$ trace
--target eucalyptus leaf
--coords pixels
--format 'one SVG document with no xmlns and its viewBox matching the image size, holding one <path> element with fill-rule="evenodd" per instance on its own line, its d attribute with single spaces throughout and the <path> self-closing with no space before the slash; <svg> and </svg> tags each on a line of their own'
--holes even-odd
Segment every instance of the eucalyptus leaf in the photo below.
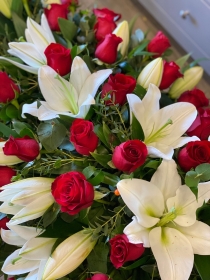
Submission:
<svg viewBox="0 0 210 280">
<path fill-rule="evenodd" d="M 195 172 L 196 171 L 198 175 L 197 175 L 201 181 L 209 181 L 210 179 L 210 164 L 208 163 L 204 163 L 199 165 L 195 168 Z"/>
<path fill-rule="evenodd" d="M 185 180 L 185 184 L 191 188 L 193 188 L 197 187 L 200 180 L 200 178 L 196 175 L 198 175 L 197 172 L 193 171 L 189 171 L 186 173 Z"/>
</svg>

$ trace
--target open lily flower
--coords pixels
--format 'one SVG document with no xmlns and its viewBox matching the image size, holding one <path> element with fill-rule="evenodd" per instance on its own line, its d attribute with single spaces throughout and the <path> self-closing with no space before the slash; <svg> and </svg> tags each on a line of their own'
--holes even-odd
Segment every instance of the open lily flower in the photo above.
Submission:
<svg viewBox="0 0 210 280">
<path fill-rule="evenodd" d="M 50 178 L 36 177 L 25 179 L 0 187 L 2 191 L 0 194 L 0 201 L 4 201 L 0 207 L 0 212 L 14 215 L 9 222 L 15 225 L 19 224 L 41 217 L 48 208 L 54 203 L 54 199 L 51 193 L 51 185 L 54 180 Z"/>
<path fill-rule="evenodd" d="M 37 74 L 40 67 L 47 64 L 47 60 L 44 52 L 48 45 L 56 42 L 51 31 L 45 15 L 42 13 L 41 20 L 41 25 L 37 24 L 35 21 L 30 18 L 27 19 L 27 28 L 25 31 L 25 35 L 27 42 L 12 42 L 8 44 L 10 48 L 8 51 L 10 54 L 21 59 L 25 64 L 22 64 L 11 59 L 4 57 L 0 57 L 1 60 L 5 60 L 10 62 L 14 65 L 30 73 Z"/>
<path fill-rule="evenodd" d="M 9 230 L 3 230 L 2 228 L 1 234 L 3 241 L 9 244 L 22 247 L 13 252 L 10 256 L 8 256 L 3 265 L 2 270 L 5 273 L 9 275 L 19 275 L 30 272 L 25 279 L 32 279 L 41 280 L 43 273 L 45 265 L 51 253 L 52 248 L 57 239 L 55 238 L 48 238 L 38 237 L 42 230 L 34 227 L 30 227 L 15 225 L 11 225 L 8 223 Z"/>
<path fill-rule="evenodd" d="M 143 130 L 145 138 L 143 142 L 147 145 L 148 153 L 151 157 L 158 157 L 170 160 L 173 155 L 174 149 L 182 146 L 190 141 L 200 140 L 196 137 L 181 137 L 187 130 L 191 125 L 195 119 L 197 114 L 195 106 L 189 103 L 185 102 L 181 102 L 167 106 L 159 110 L 159 100 L 161 96 L 158 88 L 151 83 L 145 96 L 142 101 L 138 96 L 132 94 L 128 94 L 127 97 L 130 109 L 131 117 L 131 123 L 132 121 L 132 113 L 139 122 Z"/>
<path fill-rule="evenodd" d="M 130 242 L 136 244 L 143 243 L 145 247 L 151 247 L 158 265 L 159 272 L 162 280 L 188 280 L 193 266 L 194 254 L 206 255 L 210 255 L 210 227 L 206 224 L 196 220 L 196 212 L 197 208 L 210 198 L 210 182 L 202 183 L 198 184 L 198 199 L 186 185 L 181 185 L 181 180 L 178 174 L 174 160 L 168 161 L 163 161 L 153 176 L 150 182 L 139 179 L 126 179 L 118 182 L 117 187 L 125 203 L 134 214 L 133 221 L 123 230 Z"/>
<path fill-rule="evenodd" d="M 48 66 L 44 66 L 40 68 L 38 74 L 39 84 L 42 94 L 46 101 L 40 101 L 41 105 L 38 109 L 37 101 L 31 104 L 25 104 L 22 109 L 22 118 L 26 112 L 27 113 L 32 115 L 38 117 L 39 120 L 47 120 L 60 117 L 58 115 L 65 115 L 76 118 L 85 118 L 89 110 L 91 104 L 95 104 L 94 98 L 99 87 L 109 76 L 113 72 L 110 69 L 97 71 L 92 74 L 89 70 L 86 64 L 80 57 L 76 56 L 73 61 L 71 71 L 70 78 L 69 82 L 57 74 L 52 68 Z"/>
</svg>

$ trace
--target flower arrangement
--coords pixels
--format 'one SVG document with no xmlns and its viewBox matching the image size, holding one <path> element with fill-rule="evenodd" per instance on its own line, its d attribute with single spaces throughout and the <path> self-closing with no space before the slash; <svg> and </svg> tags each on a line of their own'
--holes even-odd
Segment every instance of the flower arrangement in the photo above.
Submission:
<svg viewBox="0 0 210 280">
<path fill-rule="evenodd" d="M 187 55 L 175 61 L 170 61 L 170 40 L 160 31 L 150 41 L 140 29 L 132 30 L 133 22 L 121 21 L 121 15 L 107 8 L 81 11 L 77 0 L 49 0 L 41 1 L 2 0 L 1 8 L 0 83 L 0 185 L 1 271 L 11 279 L 40 280 L 67 279 L 90 280 L 128 280 L 143 279 L 182 280 L 209 280 L 210 242 L 209 216 L 210 212 L 210 144 L 208 139 L 210 134 L 210 118 L 209 101 L 201 90 L 195 87 L 203 75 L 203 69 L 194 62 L 189 64 Z"/>
</svg>

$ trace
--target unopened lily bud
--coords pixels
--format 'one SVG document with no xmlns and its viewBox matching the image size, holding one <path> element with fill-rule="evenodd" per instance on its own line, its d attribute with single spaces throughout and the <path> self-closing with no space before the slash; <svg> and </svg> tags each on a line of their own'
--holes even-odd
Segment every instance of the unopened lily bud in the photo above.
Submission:
<svg viewBox="0 0 210 280">
<path fill-rule="evenodd" d="M 129 26 L 127 21 L 122 21 L 116 28 L 112 33 L 119 37 L 123 40 L 118 46 L 118 51 L 123 55 L 121 56 L 125 56 L 127 52 L 129 43 Z"/>
<path fill-rule="evenodd" d="M 188 90 L 192 90 L 198 83 L 201 79 L 203 75 L 203 68 L 199 66 L 194 66 L 196 67 L 193 67 L 184 72 L 184 76 L 183 77 L 176 80 L 172 85 L 169 92 L 170 97 L 176 99 L 174 98 L 179 98 L 180 95 L 184 92 Z"/>
<path fill-rule="evenodd" d="M 141 72 L 137 79 L 137 83 L 146 89 L 148 89 L 150 82 L 158 87 L 160 84 L 162 78 L 163 70 L 163 62 L 162 58 L 156 58 L 147 65 Z"/>
<path fill-rule="evenodd" d="M 5 17 L 10 18 L 11 18 L 11 9 L 10 11 L 12 0 L 1 0 L 0 7 L 0 11 Z"/>
<path fill-rule="evenodd" d="M 44 272 L 42 279 L 45 280 L 59 279 L 64 276 L 68 274 L 77 268 L 86 258 L 95 246 L 96 241 L 92 241 L 92 231 L 86 233 L 84 229 L 74 234 L 68 238 L 57 247 L 48 260 L 45 267 Z"/>
<path fill-rule="evenodd" d="M 23 161 L 16 156 L 10 155 L 12 156 L 5 155 L 3 151 L 3 148 L 6 142 L 0 142 L 0 166 L 8 166 L 17 164 Z"/>
</svg>

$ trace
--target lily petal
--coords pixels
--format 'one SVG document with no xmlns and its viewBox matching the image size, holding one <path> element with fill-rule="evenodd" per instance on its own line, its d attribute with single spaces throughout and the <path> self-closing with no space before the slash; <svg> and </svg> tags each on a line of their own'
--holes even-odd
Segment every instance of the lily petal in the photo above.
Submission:
<svg viewBox="0 0 210 280">
<path fill-rule="evenodd" d="M 150 247 L 149 236 L 150 229 L 146 228 L 141 226 L 137 219 L 138 218 L 134 216 L 132 219 L 133 219 L 133 221 L 125 227 L 123 232 L 124 232 L 129 240 L 130 243 L 136 244 L 143 243 L 144 245 L 144 247 Z"/>
<path fill-rule="evenodd" d="M 19 191 L 16 195 L 15 194 L 11 200 L 11 203 L 23 206 L 25 206 L 31 203 L 35 200 L 40 198 L 45 194 L 50 192 L 47 190 L 42 190 L 36 189 L 38 190 L 24 190 L 20 192 Z"/>
<path fill-rule="evenodd" d="M 19 57 L 22 61 L 29 65 L 29 66 L 38 68 L 41 66 L 46 64 L 47 63 L 46 58 L 43 54 L 39 52 L 34 44 L 26 42 L 11 42 L 13 43 L 9 43 L 9 45 L 10 49 L 8 51 L 11 55 Z"/>
<path fill-rule="evenodd" d="M 199 205 L 200 208 L 203 204 L 205 200 L 206 203 L 210 198 L 210 181 L 202 183 L 200 183 L 198 185 L 198 194 L 197 198 Z"/>
<path fill-rule="evenodd" d="M 171 144 L 174 148 L 175 149 L 183 146 L 189 142 L 194 141 L 200 141 L 200 140 L 197 136 L 194 136 L 190 137 L 181 137 L 177 140 Z"/>
<path fill-rule="evenodd" d="M 15 251 L 9 256 L 8 256 L 3 265 L 2 270 L 5 273 L 10 275 L 14 275 L 23 274 L 31 271 L 38 268 L 39 266 L 40 261 L 34 260 L 27 260 L 23 258 L 19 258 L 19 255 L 20 249 L 19 249 Z"/>
<path fill-rule="evenodd" d="M 83 104 L 89 94 L 94 98 L 99 87 L 109 76 L 112 72 L 112 70 L 111 69 L 108 69 L 104 70 L 100 70 L 90 75 L 85 81 L 79 94 L 78 106 L 80 107 L 81 104 Z"/>
<path fill-rule="evenodd" d="M 3 202 L 5 203 L 1 204 L 0 208 L 0 212 L 7 214 L 15 215 L 16 214 L 23 209 L 23 207 L 18 205 L 13 205 L 7 202 Z"/>
<path fill-rule="evenodd" d="M 149 236 L 151 247 L 152 250 L 158 265 L 159 272 L 162 280 L 184 280 L 189 279 L 189 277 L 193 267 L 193 262 L 194 258 L 192 246 L 186 237 L 176 229 L 164 227 L 162 228 L 158 227 L 151 230 Z"/>
<path fill-rule="evenodd" d="M 185 235 L 185 236 L 189 241 L 190 242 L 193 249 L 194 254 L 205 255 L 210 255 L 210 227 L 206 224 L 199 221 L 196 221 L 194 224 L 188 227 L 183 227 L 176 225 L 172 225 L 172 227 L 174 227 L 183 234 Z"/>
<path fill-rule="evenodd" d="M 147 110 L 147 108 L 151 108 L 150 109 L 153 114 L 159 110 L 159 101 L 161 97 L 161 94 L 159 88 L 155 85 L 150 83 L 146 94 L 142 100 L 144 108 Z"/>
<path fill-rule="evenodd" d="M 7 61 L 21 69 L 33 74 L 37 74 L 38 73 L 38 69 L 37 67 L 33 67 L 26 65 L 20 63 L 8 58 L 4 57 L 0 57 L 0 60 L 4 60 Z"/>
<path fill-rule="evenodd" d="M 1 229 L 1 236 L 2 240 L 8 244 L 18 246 L 23 246 L 25 244 L 26 240 L 20 237 L 19 235 L 12 231 L 11 230 L 7 230 Z"/>
<path fill-rule="evenodd" d="M 175 223 L 182 226 L 190 226 L 194 224 L 196 220 L 196 211 L 198 207 L 198 204 L 195 196 L 188 186 L 184 185 L 183 185 L 178 188 L 176 192 L 176 196 L 174 197 L 169 198 L 166 203 L 169 211 L 172 209 L 175 209 L 175 213 L 177 213 L 177 217 L 174 220 Z"/>
<path fill-rule="evenodd" d="M 142 101 L 137 95 L 133 94 L 126 94 L 130 110 L 130 120 L 132 124 L 132 114 L 133 112 L 135 116 L 137 120 L 138 120 L 142 127 L 143 131 L 147 130 L 146 129 L 146 115 L 144 106 Z"/>
<path fill-rule="evenodd" d="M 175 195 L 177 190 L 181 185 L 181 179 L 177 171 L 177 166 L 174 160 L 166 161 L 168 160 L 163 160 L 162 162 L 154 174 L 151 179 L 151 183 L 155 184 L 160 190 L 162 193 L 164 197 L 165 201 L 170 197 L 176 196 Z"/>
<path fill-rule="evenodd" d="M 161 144 L 156 142 L 157 143 L 152 143 L 150 144 L 154 146 L 147 145 L 148 155 L 153 158 L 158 158 L 156 157 L 162 158 L 166 160 L 171 160 L 174 153 L 174 151 L 173 147 Z"/>
<path fill-rule="evenodd" d="M 56 43 L 55 39 L 54 38 L 53 34 L 48 23 L 48 21 L 44 13 L 42 13 L 41 20 L 41 26 L 44 30 L 45 31 L 46 31 L 48 35 L 48 39 L 47 37 L 49 44 L 52 43 Z"/>
<path fill-rule="evenodd" d="M 19 255 L 24 258 L 30 260 L 35 260 L 48 259 L 50 255 L 52 248 L 57 239 L 55 238 L 46 238 L 36 237 L 38 238 L 33 238 L 26 242 L 19 252 Z"/>
<path fill-rule="evenodd" d="M 137 179 L 125 179 L 117 182 L 117 187 L 120 193 L 123 200 L 128 207 L 138 218 L 142 226 L 148 228 L 153 226 L 160 221 L 159 217 L 161 217 L 163 213 L 164 209 L 164 199 L 162 194 L 160 190 L 156 186 L 149 182 L 143 180 Z"/>
<path fill-rule="evenodd" d="M 16 225 L 15 226 L 11 220 L 7 223 L 7 227 L 9 228 L 17 234 L 22 238 L 26 240 L 26 241 L 37 236 L 44 230 L 36 227 L 31 227 Z"/>
</svg>

